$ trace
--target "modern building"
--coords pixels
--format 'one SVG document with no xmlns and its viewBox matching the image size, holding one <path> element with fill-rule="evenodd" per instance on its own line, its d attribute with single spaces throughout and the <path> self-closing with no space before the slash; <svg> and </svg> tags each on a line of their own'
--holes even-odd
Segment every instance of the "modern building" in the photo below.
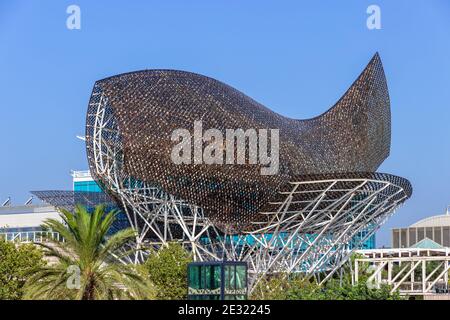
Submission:
<svg viewBox="0 0 450 320">
<path fill-rule="evenodd" d="M 6 206 L 0 207 L 0 233 L 14 233 L 36 231 L 40 231 L 42 230 L 41 226 L 46 219 L 58 219 L 59 215 L 55 208 L 47 204 L 29 204 L 25 205 Z"/>
<path fill-rule="evenodd" d="M 72 210 L 76 204 L 83 204 L 89 209 L 100 203 L 106 204 L 108 209 L 119 209 L 101 189 L 90 175 L 89 171 L 72 171 L 73 183 L 73 191 L 37 191 L 32 193 L 45 201 L 40 203 L 35 203 L 32 196 L 24 205 L 12 205 L 9 198 L 0 209 L 0 239 L 4 239 L 9 241 L 30 242 L 38 242 L 49 236 L 58 237 L 50 230 L 45 230 L 41 227 L 47 219 L 52 219 L 61 220 L 58 208 L 62 208 Z M 113 232 L 129 226 L 128 220 L 120 211 L 113 226 Z"/>
<path fill-rule="evenodd" d="M 48 238 L 58 238 L 58 235 L 50 230 L 43 230 L 42 226 L 47 219 L 60 219 L 59 213 L 57 212 L 56 208 L 48 204 L 43 203 L 39 204 L 33 204 L 30 198 L 25 205 L 11 205 L 10 200 L 5 205 L 0 207 L 0 241 L 3 240 L 21 242 L 40 242 Z"/>
<path fill-rule="evenodd" d="M 369 226 L 355 235 L 349 245 L 350 250 L 351 249 L 375 249 L 376 247 L 376 233 L 372 232 L 373 228 Z M 360 239 L 365 239 L 367 240 L 361 242 Z"/>
<path fill-rule="evenodd" d="M 137 232 L 135 247 L 141 249 L 158 247 L 172 241 L 177 241 L 190 250 L 197 261 L 242 261 L 247 263 L 250 291 L 264 274 L 283 272 L 302 272 L 309 276 L 322 275 L 321 281 L 325 281 L 346 262 L 354 249 L 363 246 L 379 227 L 413 192 L 407 179 L 375 171 L 390 152 L 391 127 L 389 95 L 380 56 L 376 54 L 358 78 L 332 108 L 320 116 L 305 120 L 290 119 L 274 112 L 235 89 L 214 79 L 189 72 L 170 70 L 148 70 L 118 75 L 96 82 L 88 105 L 86 125 L 86 147 L 90 171 L 94 180 L 106 194 L 100 193 L 87 177 L 78 176 L 73 192 L 55 191 L 35 193 L 42 199 L 56 206 L 72 206 L 82 200 L 92 203 L 106 201 L 121 208 L 129 223 Z M 173 161 L 173 154 L 180 137 L 192 151 L 182 162 Z M 145 258 L 146 250 L 139 250 L 129 261 L 137 262 Z M 207 149 L 215 160 L 205 163 L 203 157 Z M 233 161 L 225 164 L 221 162 L 227 152 Z M 221 139 L 232 131 L 231 140 Z M 209 140 L 202 135 L 207 131 L 211 135 Z M 174 131 L 182 134 L 173 139 Z M 251 148 L 257 141 L 258 149 Z"/>
<path fill-rule="evenodd" d="M 76 192 L 103 192 L 99 185 L 97 183 L 92 177 L 89 171 L 72 171 L 73 183 L 73 190 Z"/>
<path fill-rule="evenodd" d="M 448 208 L 445 214 L 428 217 L 417 222 L 406 228 L 396 228 L 392 229 L 392 248 L 407 248 L 414 247 L 417 243 L 422 242 L 427 239 L 427 243 L 431 246 L 431 241 L 440 246 L 450 248 L 450 211 Z"/>
<path fill-rule="evenodd" d="M 74 210 L 76 205 L 83 205 L 89 211 L 93 210 L 97 205 L 101 204 L 105 205 L 105 211 L 116 210 L 118 213 L 112 227 L 112 233 L 130 226 L 127 218 L 115 201 L 114 201 L 106 194 L 102 190 L 95 180 L 93 180 L 89 171 L 72 171 L 73 185 L 73 190 L 69 191 L 56 190 L 38 191 L 30 191 L 33 195 L 39 198 L 46 203 L 52 205 L 57 208 L 65 209 L 70 211 Z"/>
</svg>

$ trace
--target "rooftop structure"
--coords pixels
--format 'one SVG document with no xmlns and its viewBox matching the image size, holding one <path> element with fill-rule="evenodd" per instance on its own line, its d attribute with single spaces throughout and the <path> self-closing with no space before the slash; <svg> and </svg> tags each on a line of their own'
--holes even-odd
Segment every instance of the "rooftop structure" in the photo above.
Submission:
<svg viewBox="0 0 450 320">
<path fill-rule="evenodd" d="M 416 249 L 440 249 L 444 248 L 444 247 L 430 239 L 426 238 L 423 239 L 411 246 L 411 248 Z"/>
<path fill-rule="evenodd" d="M 45 220 L 51 218 L 58 219 L 59 215 L 54 206 L 46 204 L 28 204 L 30 205 L 6 206 L 0 207 L 0 233 L 9 232 L 30 231 L 41 230 L 41 226 Z"/>
<path fill-rule="evenodd" d="M 47 219 L 55 219 L 59 220 L 60 216 L 55 207 L 48 204 L 33 204 L 31 198 L 23 205 L 12 205 L 10 200 L 7 206 L 0 206 L 0 241 L 4 240 L 18 242 L 43 242 L 49 239 L 59 239 L 59 235 L 49 230 L 43 230 L 42 226 Z"/>
</svg>

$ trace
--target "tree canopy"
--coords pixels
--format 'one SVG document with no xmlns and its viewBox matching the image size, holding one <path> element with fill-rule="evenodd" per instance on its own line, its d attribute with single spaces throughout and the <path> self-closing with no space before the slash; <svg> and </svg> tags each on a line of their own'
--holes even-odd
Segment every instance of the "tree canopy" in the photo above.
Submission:
<svg viewBox="0 0 450 320">
<path fill-rule="evenodd" d="M 297 275 L 292 275 L 288 276 L 283 274 L 264 279 L 257 285 L 251 297 L 252 299 L 279 300 L 397 300 L 401 299 L 398 293 L 390 294 L 391 287 L 385 284 L 378 288 L 370 288 L 363 279 L 354 286 L 348 278 L 340 279 L 332 279 L 322 286 L 318 285 L 314 280 L 309 280 Z"/>
<path fill-rule="evenodd" d="M 19 244 L 3 241 L 0 238 L 0 300 L 14 300 L 21 299 L 24 293 L 23 287 L 29 277 L 28 273 L 29 271 L 38 267 L 43 267 L 47 264 L 43 258 L 42 250 L 31 244 Z"/>
<path fill-rule="evenodd" d="M 155 297 L 153 288 L 149 282 L 138 274 L 132 265 L 123 264 L 116 257 L 121 256 L 124 245 L 135 237 L 135 233 L 131 228 L 118 231 L 112 235 L 108 235 L 116 215 L 116 211 L 105 213 L 105 207 L 100 205 L 91 213 L 87 211 L 85 207 L 77 206 L 73 212 L 62 210 L 61 218 L 63 222 L 52 219 L 46 220 L 45 227 L 59 233 L 63 237 L 64 242 L 54 241 L 50 244 L 42 244 L 46 256 L 58 262 L 44 266 L 40 266 L 30 271 L 31 275 L 26 282 L 26 298 L 35 299 L 75 299 L 86 300 L 109 299 L 143 299 Z"/>
<path fill-rule="evenodd" d="M 150 254 L 143 267 L 145 272 L 150 280 L 157 287 L 157 298 L 165 300 L 186 299 L 187 293 L 187 268 L 192 259 L 191 255 L 178 243 L 171 243 L 159 250 Z"/>
</svg>

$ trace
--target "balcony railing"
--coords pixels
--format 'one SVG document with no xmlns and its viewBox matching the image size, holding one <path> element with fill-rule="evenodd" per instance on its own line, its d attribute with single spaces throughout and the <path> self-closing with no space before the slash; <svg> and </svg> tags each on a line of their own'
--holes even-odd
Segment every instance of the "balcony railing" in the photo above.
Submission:
<svg viewBox="0 0 450 320">
<path fill-rule="evenodd" d="M 40 243 L 49 242 L 50 240 L 59 241 L 64 241 L 64 239 L 58 232 L 46 231 L 29 231 L 25 232 L 10 232 L 0 233 L 0 241 L 4 241 L 22 243 Z"/>
</svg>

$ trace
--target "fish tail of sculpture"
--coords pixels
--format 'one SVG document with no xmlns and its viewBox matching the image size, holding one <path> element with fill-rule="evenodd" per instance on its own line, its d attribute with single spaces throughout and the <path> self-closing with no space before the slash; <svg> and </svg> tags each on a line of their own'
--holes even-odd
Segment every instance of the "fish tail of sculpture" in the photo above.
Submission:
<svg viewBox="0 0 450 320">
<path fill-rule="evenodd" d="M 335 171 L 361 171 L 374 172 L 388 156 L 390 151 L 391 132 L 390 113 L 390 101 L 386 79 L 379 54 L 377 52 L 360 75 L 333 107 L 323 114 L 315 118 L 303 121 L 309 122 L 308 129 L 313 131 L 317 128 L 323 128 L 314 136 L 319 137 L 314 147 L 326 154 Z M 329 150 L 334 150 L 333 154 L 327 154 Z"/>
</svg>

